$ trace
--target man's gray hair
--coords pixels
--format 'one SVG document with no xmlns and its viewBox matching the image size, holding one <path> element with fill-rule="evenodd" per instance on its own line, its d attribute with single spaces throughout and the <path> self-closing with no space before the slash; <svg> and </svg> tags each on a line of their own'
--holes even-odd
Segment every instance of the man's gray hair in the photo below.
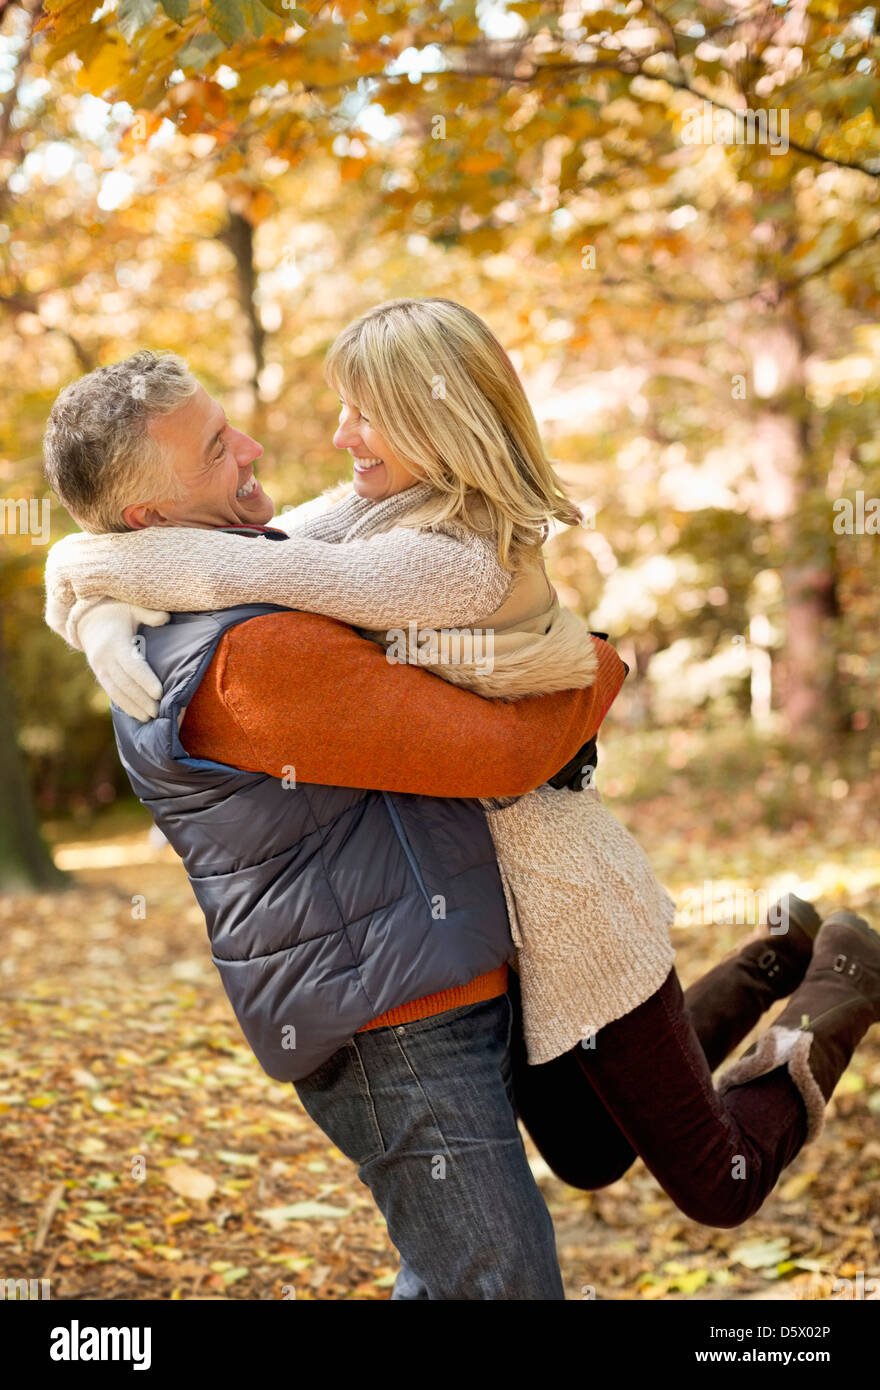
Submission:
<svg viewBox="0 0 880 1390">
<path fill-rule="evenodd" d="M 115 364 L 97 369 L 66 387 L 54 401 L 44 438 L 44 462 L 47 481 L 63 504 L 84 529 L 95 533 L 130 530 L 123 517 L 124 507 L 153 498 L 177 500 L 185 493 L 171 466 L 148 431 L 151 418 L 169 413 L 185 404 L 199 387 L 186 362 L 174 353 L 143 349 Z"/>
</svg>

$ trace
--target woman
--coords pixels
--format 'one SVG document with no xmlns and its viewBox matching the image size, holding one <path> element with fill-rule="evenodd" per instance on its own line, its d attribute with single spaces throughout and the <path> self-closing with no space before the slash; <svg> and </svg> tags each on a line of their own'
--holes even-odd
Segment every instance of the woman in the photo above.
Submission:
<svg viewBox="0 0 880 1390">
<path fill-rule="evenodd" d="M 529 1066 L 520 1055 L 516 1098 L 524 1120 L 557 1172 L 582 1186 L 599 1186 L 640 1154 L 682 1210 L 713 1225 L 736 1224 L 759 1207 L 785 1165 L 821 1125 L 825 1102 L 863 1032 L 880 1016 L 880 937 L 853 914 L 837 914 L 822 926 L 808 905 L 790 899 L 785 940 L 774 930 L 706 981 L 690 1018 L 674 968 L 668 931 L 674 908 L 635 841 L 605 809 L 597 792 L 543 787 L 512 803 L 486 806 L 512 917 Z M 285 546 L 172 528 L 68 540 L 53 549 L 47 569 L 52 625 L 76 642 L 76 615 L 101 596 L 183 610 L 272 601 L 355 623 L 399 659 L 428 660 L 438 674 L 488 695 L 517 696 L 591 684 L 595 674 L 594 647 L 578 620 L 561 607 L 546 577 L 541 550 L 551 520 L 575 525 L 580 516 L 548 463 L 524 391 L 504 350 L 476 314 L 446 300 L 399 300 L 378 307 L 345 329 L 331 349 L 326 370 L 343 404 L 335 443 L 354 454 L 354 486 L 325 495 L 321 505 L 280 518 L 295 543 Z M 803 981 L 783 1016 L 714 1091 L 710 1071 L 773 1001 Z M 456 628 L 460 647 L 423 641 L 425 628 Z M 489 660 L 474 661 L 476 633 L 491 637 Z M 463 651 L 462 626 L 473 638 Z"/>
</svg>

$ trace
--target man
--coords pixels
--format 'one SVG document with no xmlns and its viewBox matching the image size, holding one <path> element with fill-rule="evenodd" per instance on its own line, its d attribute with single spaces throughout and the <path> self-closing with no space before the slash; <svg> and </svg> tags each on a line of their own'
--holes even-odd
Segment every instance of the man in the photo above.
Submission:
<svg viewBox="0 0 880 1390">
<path fill-rule="evenodd" d="M 114 706 L 113 723 L 120 755 L 136 793 L 182 858 L 207 922 L 215 962 L 245 1035 L 268 1075 L 293 1082 L 307 1111 L 357 1168 L 376 1199 L 403 1260 L 394 1299 L 562 1299 L 551 1220 L 528 1167 L 511 1099 L 510 1046 L 513 1021 L 506 964 L 512 948 L 501 881 L 480 797 L 519 795 L 577 764 L 622 683 L 625 668 L 611 648 L 595 638 L 600 670 L 593 688 L 512 702 L 488 701 L 413 667 L 387 664 L 383 650 L 333 620 L 261 605 L 175 616 L 168 625 L 141 629 L 146 658 L 162 680 L 156 717 L 144 724 Z M 62 392 L 52 410 L 45 443 L 47 477 L 58 496 L 84 529 L 100 532 L 168 524 L 239 530 L 296 544 L 267 526 L 274 509 L 253 472 L 262 447 L 233 427 L 176 355 L 144 352 L 82 378 Z"/>
</svg>

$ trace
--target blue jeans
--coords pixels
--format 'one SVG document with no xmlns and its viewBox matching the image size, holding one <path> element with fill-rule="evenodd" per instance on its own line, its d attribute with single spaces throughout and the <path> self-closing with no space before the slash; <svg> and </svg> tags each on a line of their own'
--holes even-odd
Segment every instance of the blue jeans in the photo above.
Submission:
<svg viewBox="0 0 880 1390">
<path fill-rule="evenodd" d="M 295 1087 L 304 1108 L 337 1147 L 358 1166 L 358 1177 L 371 1191 L 402 1259 L 391 1300 L 564 1300 L 551 1218 L 529 1168 L 513 1107 L 510 1046 L 513 1010 L 507 993 L 489 1001 L 458 1008 L 408 1024 L 360 1032 Z"/>
</svg>

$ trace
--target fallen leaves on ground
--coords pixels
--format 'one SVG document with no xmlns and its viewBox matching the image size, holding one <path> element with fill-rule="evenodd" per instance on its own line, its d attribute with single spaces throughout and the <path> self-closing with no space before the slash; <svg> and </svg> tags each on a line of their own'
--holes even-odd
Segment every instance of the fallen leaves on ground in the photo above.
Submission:
<svg viewBox="0 0 880 1390">
<path fill-rule="evenodd" d="M 145 831 L 114 837 L 109 867 L 80 868 L 73 892 L 0 899 L 0 1016 L 4 1041 L 0 1057 L 0 1278 L 50 1278 L 53 1299 L 387 1299 L 399 1263 L 378 1212 L 350 1163 L 306 1116 L 293 1090 L 264 1076 L 240 1034 L 213 967 L 201 915 L 173 851 L 150 847 Z M 823 1137 L 800 1154 L 758 1216 L 734 1231 L 709 1229 L 682 1217 L 640 1163 L 614 1185 L 594 1193 L 577 1192 L 556 1180 L 527 1142 L 533 1167 L 554 1219 L 568 1299 L 827 1298 L 880 1274 L 880 1029 L 873 1030 L 837 1090 Z M 849 882 L 848 904 L 863 910 L 880 875 L 876 830 L 847 844 L 794 832 L 772 835 L 755 827 L 715 844 L 691 806 L 687 817 L 644 803 L 618 811 L 638 835 L 672 892 L 731 874 L 753 887 L 796 869 L 829 909 Z M 747 927 L 676 931 L 679 973 L 687 984 L 734 945 Z M 88 846 L 65 847 L 88 866 Z"/>
</svg>

